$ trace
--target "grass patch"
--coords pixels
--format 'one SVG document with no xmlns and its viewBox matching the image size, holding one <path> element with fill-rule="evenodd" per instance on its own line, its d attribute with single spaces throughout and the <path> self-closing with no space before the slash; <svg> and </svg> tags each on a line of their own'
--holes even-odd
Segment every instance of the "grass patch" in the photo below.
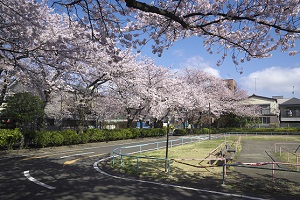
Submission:
<svg viewBox="0 0 300 200">
<path fill-rule="evenodd" d="M 224 138 L 219 138 L 221 139 L 208 140 L 169 148 L 168 157 L 170 160 L 170 168 L 164 159 L 166 156 L 166 150 L 164 149 L 140 153 L 129 156 L 123 156 L 122 161 L 119 158 L 115 159 L 114 169 L 120 170 L 119 172 L 141 177 L 149 177 L 157 179 L 166 178 L 177 181 L 183 178 L 189 178 L 187 179 L 195 178 L 216 177 L 220 178 L 222 174 L 222 167 L 223 161 L 214 160 L 210 163 L 207 159 L 210 152 L 220 145 L 223 144 L 220 148 L 216 150 L 213 154 L 219 153 L 225 147 L 225 142 Z M 230 138 L 226 138 L 227 145 L 232 145 L 239 138 L 236 136 L 231 136 Z M 166 174 L 166 169 L 170 169 L 170 175 Z M 212 154 L 211 158 L 216 158 L 216 156 Z M 220 166 L 215 166 L 216 164 L 220 164 Z"/>
<path fill-rule="evenodd" d="M 288 197 L 292 199 L 297 199 L 300 194 L 299 181 L 295 180 L 281 179 L 276 177 L 281 172 L 276 172 L 275 178 L 275 181 L 272 181 L 271 173 L 259 178 L 254 175 L 260 171 L 254 170 L 249 170 L 245 175 L 235 171 L 233 167 L 227 168 L 226 185 L 222 187 L 222 167 L 209 167 L 208 161 L 201 160 L 208 156 L 209 152 L 214 149 L 225 141 L 233 148 L 235 148 L 235 143 L 238 139 L 238 136 L 232 136 L 228 137 L 204 141 L 169 148 L 169 159 L 194 159 L 196 160 L 183 161 L 184 163 L 170 161 L 170 177 L 165 171 L 165 161 L 163 160 L 145 158 L 145 157 L 158 158 L 165 158 L 165 149 L 131 155 L 134 157 L 123 157 L 122 168 L 120 165 L 120 160 L 117 158 L 115 164 L 112 169 L 115 173 L 120 173 L 137 178 L 148 179 L 156 181 L 164 181 L 180 185 L 206 189 L 210 189 L 249 195 L 252 196 L 263 196 L 264 198 L 281 199 Z M 247 140 L 256 141 L 266 141 L 266 144 L 281 142 L 296 143 L 300 141 L 300 136 L 268 136 L 260 135 L 256 136 L 252 135 L 242 135 L 242 142 Z M 239 156 L 242 146 L 240 145 L 237 149 L 235 156 Z M 284 154 L 281 159 L 286 159 Z M 290 158 L 293 163 L 295 158 Z M 262 152 L 264 148 L 262 145 Z"/>
</svg>

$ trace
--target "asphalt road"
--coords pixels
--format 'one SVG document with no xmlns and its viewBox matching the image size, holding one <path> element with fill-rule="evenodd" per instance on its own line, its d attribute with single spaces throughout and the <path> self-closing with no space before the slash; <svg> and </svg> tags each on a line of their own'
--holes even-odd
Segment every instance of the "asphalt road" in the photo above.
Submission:
<svg viewBox="0 0 300 200">
<path fill-rule="evenodd" d="M 45 148 L 37 150 L 25 150 L 19 151 L 1 152 L 0 165 L 0 200 L 24 200 L 28 199 L 33 200 L 51 199 L 68 200 L 80 199 L 89 200 L 101 200 L 112 199 L 131 200 L 178 199 L 182 199 L 186 200 L 191 199 L 251 199 L 251 197 L 245 197 L 243 198 L 239 195 L 210 190 L 210 191 L 199 188 L 188 188 L 175 185 L 170 185 L 153 182 L 146 182 L 135 180 L 129 180 L 111 176 L 101 172 L 101 169 L 94 169 L 94 163 L 106 157 L 117 147 L 148 143 L 155 141 L 165 141 L 165 138 L 149 139 L 131 140 L 88 144 L 64 147 L 49 148 Z"/>
</svg>

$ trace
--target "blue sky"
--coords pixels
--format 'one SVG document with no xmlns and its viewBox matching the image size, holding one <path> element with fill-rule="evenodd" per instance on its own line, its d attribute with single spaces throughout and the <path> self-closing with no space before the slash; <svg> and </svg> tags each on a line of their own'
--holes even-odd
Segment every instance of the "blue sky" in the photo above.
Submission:
<svg viewBox="0 0 300 200">
<path fill-rule="evenodd" d="M 216 75 L 224 79 L 230 78 L 235 79 L 239 87 L 247 91 L 249 95 L 255 94 L 268 97 L 277 96 L 282 96 L 285 98 L 291 98 L 293 97 L 300 98 L 300 55 L 299 53 L 294 56 L 289 56 L 288 52 L 274 51 L 271 58 L 257 59 L 252 59 L 251 61 L 240 64 L 236 67 L 229 56 L 221 66 L 216 65 L 217 61 L 222 57 L 218 53 L 210 54 L 204 48 L 201 38 L 193 38 L 185 39 L 181 41 L 178 41 L 171 47 L 163 53 L 162 58 L 152 54 L 151 51 L 150 45 L 143 48 L 141 52 L 143 55 L 151 57 L 155 60 L 155 64 L 174 69 L 182 69 L 186 67 L 193 67 L 198 68 Z M 296 47 L 293 49 L 300 51 L 300 41 L 297 41 Z M 240 74 L 239 72 L 242 67 L 244 73 Z"/>
</svg>

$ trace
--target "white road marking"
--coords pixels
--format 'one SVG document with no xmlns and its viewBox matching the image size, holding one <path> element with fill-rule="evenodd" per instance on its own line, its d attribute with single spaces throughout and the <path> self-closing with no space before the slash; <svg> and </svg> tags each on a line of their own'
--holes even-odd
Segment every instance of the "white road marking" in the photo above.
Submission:
<svg viewBox="0 0 300 200">
<path fill-rule="evenodd" d="M 82 153 L 69 155 L 60 157 L 60 159 L 71 157 L 81 155 L 92 154 L 96 152 L 85 152 L 87 153 Z"/>
<path fill-rule="evenodd" d="M 55 189 L 57 188 L 55 187 L 53 187 L 37 180 L 30 175 L 29 172 L 30 171 L 24 171 L 24 174 L 27 179 L 39 185 L 52 190 Z"/>
<path fill-rule="evenodd" d="M 102 162 L 108 159 L 110 159 L 114 156 L 109 156 L 111 157 L 104 158 L 98 161 L 93 164 L 94 169 L 102 174 L 113 178 L 118 179 L 129 181 L 133 181 L 138 182 L 151 184 L 163 186 L 178 188 L 187 190 L 191 190 L 195 191 L 204 192 L 208 193 L 221 195 L 225 196 L 229 196 L 242 198 L 256 200 L 266 200 L 266 199 L 255 197 L 237 194 L 232 193 L 228 193 L 210 190 L 201 189 L 189 187 L 182 186 L 178 185 L 168 184 L 156 182 L 149 181 L 143 180 L 133 179 L 131 178 L 121 177 L 109 174 L 103 171 L 98 167 L 98 163 Z"/>
</svg>

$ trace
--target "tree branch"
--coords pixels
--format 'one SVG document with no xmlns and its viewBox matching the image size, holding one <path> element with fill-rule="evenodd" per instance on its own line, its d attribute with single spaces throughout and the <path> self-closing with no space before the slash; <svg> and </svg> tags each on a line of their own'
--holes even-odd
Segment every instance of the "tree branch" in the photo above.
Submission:
<svg viewBox="0 0 300 200">
<path fill-rule="evenodd" d="M 284 31 L 291 33 L 300 33 L 300 29 L 291 29 L 285 28 L 279 25 L 274 24 L 270 24 L 265 21 L 260 21 L 255 18 L 259 16 L 257 15 L 255 15 L 251 17 L 237 16 L 228 16 L 227 14 L 223 13 L 214 14 L 212 13 L 205 13 L 207 14 L 201 13 L 192 13 L 187 15 L 186 15 L 182 18 L 187 18 L 195 16 L 207 16 L 207 17 L 211 16 L 215 16 L 215 15 L 224 17 L 224 20 L 235 21 L 242 21 L 242 20 L 255 22 L 259 24 L 275 28 L 276 29 Z M 198 28 L 210 25 L 216 21 L 212 21 L 212 22 L 199 26 L 191 27 L 194 28 Z M 218 21 L 220 21 L 219 19 Z"/>
<path fill-rule="evenodd" d="M 160 9 L 154 6 L 149 5 L 145 3 L 140 2 L 135 0 L 125 0 L 126 4 L 127 7 L 134 8 L 143 11 L 151 13 L 153 13 L 170 18 L 171 19 L 180 24 L 181 24 L 182 27 L 186 29 L 190 27 L 189 26 L 186 22 L 184 22 L 183 18 L 177 16 L 173 13 L 166 10 Z"/>
</svg>

